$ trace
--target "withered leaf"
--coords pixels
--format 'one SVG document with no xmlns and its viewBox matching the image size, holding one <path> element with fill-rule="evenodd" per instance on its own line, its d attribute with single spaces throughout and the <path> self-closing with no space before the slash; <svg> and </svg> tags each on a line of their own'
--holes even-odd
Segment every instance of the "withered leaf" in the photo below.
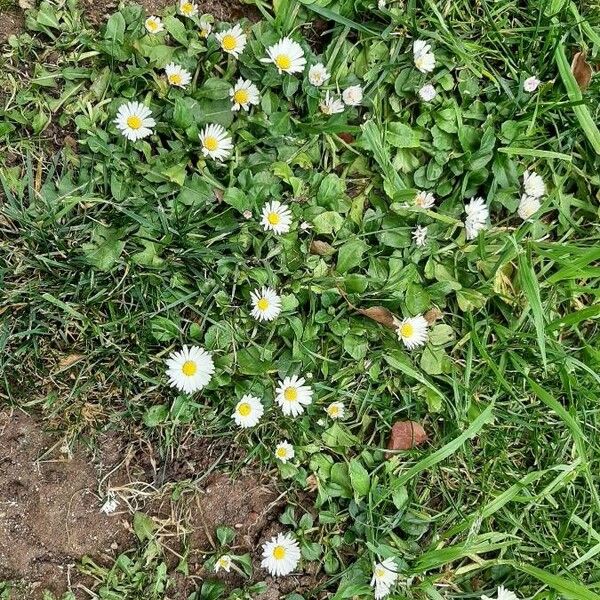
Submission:
<svg viewBox="0 0 600 600">
<path fill-rule="evenodd" d="M 365 309 L 358 309 L 359 313 L 371 319 L 388 327 L 395 329 L 394 318 L 393 313 L 386 308 L 380 306 L 376 306 Z"/>
<path fill-rule="evenodd" d="M 439 309 L 434 307 L 425 313 L 424 316 L 425 320 L 427 321 L 429 325 L 431 325 L 437 321 L 437 320 L 442 318 L 443 314 Z"/>
<path fill-rule="evenodd" d="M 330 256 L 336 252 L 336 249 L 332 247 L 329 243 L 319 240 L 313 240 L 310 245 L 310 253 L 313 254 L 323 256 Z"/>
<path fill-rule="evenodd" d="M 590 64 L 586 60 L 586 53 L 580 51 L 575 54 L 571 65 L 571 69 L 580 89 L 584 91 L 588 88 L 593 74 L 593 70 Z"/>
<path fill-rule="evenodd" d="M 424 429 L 419 423 L 412 421 L 396 421 L 392 427 L 387 446 L 388 450 L 408 450 L 417 446 L 427 441 L 427 435 Z"/>
<path fill-rule="evenodd" d="M 65 356 L 60 360 L 58 364 L 59 370 L 66 369 L 73 365 L 77 362 L 84 358 L 84 355 L 78 354 L 71 354 L 66 356 Z"/>
</svg>

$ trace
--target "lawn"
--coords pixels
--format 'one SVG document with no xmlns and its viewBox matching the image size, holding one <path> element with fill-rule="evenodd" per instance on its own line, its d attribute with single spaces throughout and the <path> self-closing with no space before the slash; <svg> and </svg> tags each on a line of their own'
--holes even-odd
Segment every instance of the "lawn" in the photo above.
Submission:
<svg viewBox="0 0 600 600">
<path fill-rule="evenodd" d="M 99 20 L 73 0 L 44 1 L 26 10 L 26 29 L 3 45 L 0 74 L 0 403 L 9 433 L 15 414 L 35 422 L 81 485 L 94 488 L 92 512 L 105 520 L 85 527 L 129 532 L 110 547 L 64 551 L 42 544 L 70 574 L 39 577 L 32 564 L 9 562 L 12 534 L 1 508 L 30 500 L 0 492 L 0 577 L 0 598 L 197 600 L 236 599 L 399 599 L 600 600 L 600 293 L 600 79 L 596 74 L 600 49 L 600 7 L 566 0 L 406 0 L 261 0 L 218 8 L 220 19 L 207 13 L 207 3 L 125 5 Z M 267 494 L 255 511 L 243 499 L 224 516 L 209 516 L 236 494 L 234 481 Z M 267 522 L 250 533 L 243 519 L 248 510 Z M 51 452 L 40 442 L 29 462 L 45 461 Z M 3 489 L 19 475 L 12 467 L 0 480 Z M 209 479 L 223 497 L 210 503 Z M 109 440 L 118 440 L 118 453 L 108 459 Z"/>
</svg>

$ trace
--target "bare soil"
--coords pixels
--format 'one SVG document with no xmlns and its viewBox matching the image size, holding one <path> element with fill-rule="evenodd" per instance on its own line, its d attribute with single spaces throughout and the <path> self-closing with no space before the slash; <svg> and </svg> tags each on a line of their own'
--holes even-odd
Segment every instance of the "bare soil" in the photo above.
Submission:
<svg viewBox="0 0 600 600">
<path fill-rule="evenodd" d="M 16 34 L 22 31 L 24 26 L 24 17 L 22 11 L 16 9 L 12 9 L 7 11 L 0 11 L 0 44 L 5 43 L 11 35 Z"/>
<path fill-rule="evenodd" d="M 251 552 L 255 566 L 260 565 L 260 544 L 280 530 L 278 519 L 285 501 L 269 480 L 250 470 L 243 470 L 234 477 L 217 471 L 215 466 L 228 451 L 223 444 L 197 437 L 186 442 L 184 455 L 163 463 L 134 447 L 113 434 L 103 436 L 93 454 L 82 444 L 69 451 L 61 437 L 46 431 L 38 420 L 19 411 L 1 411 L 0 416 L 0 579 L 18 582 L 18 598 L 40 599 L 46 589 L 58 595 L 69 589 L 78 598 L 89 598 L 82 591 L 82 584 L 93 588 L 94 582 L 80 575 L 77 565 L 83 556 L 90 556 L 99 564 L 111 565 L 116 556 L 137 544 L 132 531 L 133 513 L 141 510 L 156 522 L 158 539 L 170 567 L 174 570 L 184 547 L 188 549 L 189 577 L 179 577 L 177 587 L 167 596 L 172 600 L 185 600 L 198 586 L 199 578 L 205 576 L 205 556 L 216 549 L 215 529 L 222 524 L 237 530 L 234 551 L 238 553 Z M 265 600 L 277 598 L 279 594 L 314 584 L 314 576 L 306 574 L 286 579 L 284 590 L 271 581 Z M 116 511 L 108 516 L 101 511 L 108 489 L 113 491 L 119 503 Z M 241 583 L 238 576 L 223 574 L 225 582 L 235 586 Z M 175 485 L 182 491 L 175 501 L 173 492 Z M 258 569 L 257 580 L 270 579 Z"/>
</svg>

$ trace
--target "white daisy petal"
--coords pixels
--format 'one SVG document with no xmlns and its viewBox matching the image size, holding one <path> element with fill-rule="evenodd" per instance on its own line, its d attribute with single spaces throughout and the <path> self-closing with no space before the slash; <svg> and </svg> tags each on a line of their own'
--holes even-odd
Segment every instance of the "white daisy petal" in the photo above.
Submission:
<svg viewBox="0 0 600 600">
<path fill-rule="evenodd" d="M 330 78 L 330 74 L 322 63 L 318 63 L 311 66 L 308 73 L 308 77 L 310 84 L 319 87 L 325 84 Z"/>
<path fill-rule="evenodd" d="M 517 211 L 520 218 L 524 221 L 528 220 L 538 211 L 541 206 L 541 201 L 537 198 L 529 196 L 528 197 L 525 193 L 521 198 Z"/>
<path fill-rule="evenodd" d="M 425 209 L 429 209 L 433 207 L 436 200 L 434 194 L 423 191 L 419 191 L 415 197 L 414 202 L 416 206 Z"/>
<path fill-rule="evenodd" d="M 395 319 L 396 330 L 398 337 L 404 344 L 407 349 L 412 350 L 425 344 L 428 338 L 428 321 L 421 315 L 416 315 L 418 316 L 406 318 L 401 321 Z"/>
<path fill-rule="evenodd" d="M 216 160 L 221 161 L 229 157 L 233 148 L 233 144 L 232 139 L 222 125 L 218 124 L 210 124 L 205 126 L 199 136 L 202 147 L 202 154 Z"/>
<path fill-rule="evenodd" d="M 179 13 L 187 17 L 195 17 L 198 13 L 198 7 L 194 1 L 188 0 L 180 0 L 179 5 Z"/>
<path fill-rule="evenodd" d="M 145 21 L 145 27 L 148 32 L 152 34 L 160 33 L 160 32 L 164 31 L 164 26 L 160 18 L 156 16 L 149 16 Z"/>
<path fill-rule="evenodd" d="M 258 89 L 251 81 L 239 78 L 236 84 L 231 88 L 230 93 L 231 100 L 233 105 L 231 110 L 236 111 L 242 109 L 248 111 L 251 105 L 256 105 L 260 102 L 260 97 Z"/>
<path fill-rule="evenodd" d="M 290 231 L 292 220 L 292 214 L 290 208 L 276 200 L 275 200 L 268 203 L 263 207 L 261 224 L 266 232 L 270 230 L 278 235 L 286 233 Z"/>
<path fill-rule="evenodd" d="M 238 58 L 245 48 L 247 41 L 247 37 L 238 23 L 234 27 L 218 33 L 215 36 L 219 43 L 223 51 L 237 58 Z"/>
<path fill-rule="evenodd" d="M 380 600 L 389 594 L 391 589 L 398 579 L 398 568 L 394 558 L 388 558 L 381 562 L 374 564 L 372 580 L 371 581 L 371 585 L 374 589 L 374 593 L 376 600 Z"/>
<path fill-rule="evenodd" d="M 533 93 L 539 86 L 541 82 L 537 77 L 533 76 L 531 76 L 524 81 L 523 86 L 524 91 L 528 92 L 529 93 Z"/>
<path fill-rule="evenodd" d="M 472 199 L 465 207 L 466 216 L 464 223 L 466 231 L 466 236 L 468 240 L 475 239 L 480 232 L 481 231 L 487 228 L 487 222 L 489 215 L 489 210 L 482 197 L 472 198 Z"/>
<path fill-rule="evenodd" d="M 527 169 L 523 175 L 523 188 L 526 195 L 535 198 L 540 198 L 546 194 L 546 187 L 542 177 L 534 171 L 529 172 Z"/>
<path fill-rule="evenodd" d="M 242 428 L 249 428 L 257 425 L 264 412 L 264 408 L 259 398 L 251 395 L 244 395 L 237 404 L 232 417 L 237 425 Z"/>
<path fill-rule="evenodd" d="M 272 288 L 266 287 L 262 287 L 262 289 L 251 292 L 251 298 L 253 307 L 251 314 L 256 320 L 263 321 L 271 321 L 277 318 L 281 311 L 281 298 Z"/>
<path fill-rule="evenodd" d="M 416 246 L 420 247 L 426 243 L 428 230 L 426 226 L 417 225 L 417 227 L 413 230 L 412 235 L 413 240 Z"/>
<path fill-rule="evenodd" d="M 320 102 L 319 107 L 322 113 L 327 115 L 331 115 L 343 112 L 345 108 L 343 102 L 339 99 L 332 96 L 329 91 L 327 91 L 324 99 Z"/>
<path fill-rule="evenodd" d="M 428 102 L 432 101 L 437 95 L 435 88 L 432 84 L 426 84 L 419 89 L 418 93 L 420 97 L 423 101 Z"/>
<path fill-rule="evenodd" d="M 330 404 L 326 409 L 328 416 L 334 420 L 343 419 L 345 416 L 345 405 L 341 401 L 337 401 Z"/>
<path fill-rule="evenodd" d="M 416 40 L 413 45 L 413 53 L 414 63 L 418 70 L 424 73 L 433 71 L 435 67 L 435 56 L 431 50 L 431 46 L 423 40 Z"/>
<path fill-rule="evenodd" d="M 118 110 L 117 116 L 114 121 L 117 127 L 121 132 L 123 136 L 132 141 L 145 138 L 153 133 L 152 129 L 156 124 L 155 120 L 151 117 L 152 113 L 149 108 L 138 102 L 128 102 L 121 106 Z"/>
<path fill-rule="evenodd" d="M 216 562 L 214 566 L 214 572 L 217 573 L 221 569 L 228 573 L 230 572 L 232 561 L 231 557 L 227 554 L 220 557 Z"/>
<path fill-rule="evenodd" d="M 284 464 L 293 459 L 295 455 L 295 452 L 293 447 L 286 439 L 278 444 L 275 449 L 275 457 L 279 460 Z"/>
<path fill-rule="evenodd" d="M 172 352 L 166 362 L 167 366 L 167 375 L 171 386 L 176 388 L 185 393 L 193 393 L 200 390 L 209 383 L 215 370 L 213 360 L 210 354 L 202 348 L 195 346 L 190 347 L 184 346 L 182 350 L 178 352 Z"/>
<path fill-rule="evenodd" d="M 168 83 L 173 86 L 178 87 L 184 88 L 190 83 L 192 76 L 190 72 L 178 65 L 174 63 L 169 63 L 165 68 L 165 74 L 166 74 Z"/>
<path fill-rule="evenodd" d="M 483 600 L 520 600 L 515 593 L 507 589 L 500 585 L 497 590 L 497 595 L 496 599 L 489 597 L 486 595 L 482 595 L 481 598 Z"/>
<path fill-rule="evenodd" d="M 268 57 L 261 59 L 261 62 L 272 63 L 276 66 L 280 74 L 285 73 L 291 74 L 304 71 L 306 65 L 306 61 L 302 47 L 295 41 L 287 37 L 280 40 L 275 44 L 267 48 L 267 53 Z"/>
<path fill-rule="evenodd" d="M 295 375 L 290 377 L 286 377 L 280 381 L 276 390 L 275 402 L 281 407 L 283 414 L 295 417 L 303 413 L 306 406 L 310 405 L 312 402 L 313 389 L 309 386 L 305 385 L 305 379 Z"/>
<path fill-rule="evenodd" d="M 356 106 L 360 105 L 363 99 L 363 88 L 359 85 L 354 85 L 345 89 L 342 94 L 342 98 L 344 103 L 349 106 Z"/>
<path fill-rule="evenodd" d="M 282 534 L 280 533 L 262 546 L 263 554 L 262 552 L 263 559 L 260 565 L 264 568 L 273 576 L 277 577 L 287 575 L 294 571 L 300 560 L 300 550 L 297 540 L 290 534 Z"/>
</svg>

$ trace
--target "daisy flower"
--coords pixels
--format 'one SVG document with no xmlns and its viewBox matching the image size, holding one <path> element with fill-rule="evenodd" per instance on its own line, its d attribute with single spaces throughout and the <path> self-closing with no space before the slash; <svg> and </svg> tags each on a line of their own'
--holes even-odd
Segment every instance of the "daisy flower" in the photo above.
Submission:
<svg viewBox="0 0 600 600">
<path fill-rule="evenodd" d="M 160 18 L 156 16 L 149 16 L 145 21 L 145 28 L 149 33 L 154 34 L 164 31 L 164 26 Z"/>
<path fill-rule="evenodd" d="M 538 211 L 541 206 L 540 199 L 524 194 L 521 198 L 517 211 L 520 218 L 525 221 L 529 219 Z"/>
<path fill-rule="evenodd" d="M 275 449 L 275 457 L 279 460 L 284 464 L 293 459 L 295 455 L 295 452 L 293 447 L 286 439 L 278 444 Z"/>
<path fill-rule="evenodd" d="M 529 93 L 533 93 L 539 86 L 541 82 L 537 77 L 533 76 L 531 76 L 524 81 L 523 86 L 524 91 L 528 92 Z"/>
<path fill-rule="evenodd" d="M 426 73 L 433 71 L 435 67 L 435 57 L 431 50 L 431 46 L 423 40 L 416 40 L 413 45 L 413 50 L 414 64 L 419 71 Z"/>
<path fill-rule="evenodd" d="M 337 401 L 330 404 L 326 409 L 326 411 L 329 417 L 335 420 L 339 419 L 343 419 L 345 415 L 345 405 L 341 401 Z"/>
<path fill-rule="evenodd" d="M 395 320 L 396 330 L 398 337 L 404 344 L 407 349 L 412 350 L 425 344 L 428 338 L 428 322 L 420 313 L 418 316 L 406 318 L 401 321 Z"/>
<path fill-rule="evenodd" d="M 216 562 L 214 566 L 214 572 L 217 573 L 221 569 L 228 573 L 230 572 L 232 561 L 231 557 L 226 554 L 220 557 Z"/>
<path fill-rule="evenodd" d="M 372 580 L 371 581 L 371 585 L 374 589 L 374 595 L 376 600 L 380 600 L 389 594 L 393 585 L 395 584 L 398 578 L 397 566 L 393 558 L 388 558 L 381 562 L 374 564 Z"/>
<path fill-rule="evenodd" d="M 525 194 L 534 198 L 539 198 L 545 195 L 546 191 L 546 187 L 542 177 L 535 172 L 526 170 L 523 176 L 523 186 Z"/>
<path fill-rule="evenodd" d="M 326 115 L 331 115 L 343 112 L 344 110 L 344 103 L 339 99 L 332 96 L 329 91 L 327 91 L 324 100 L 320 101 L 319 107 L 322 113 Z"/>
<path fill-rule="evenodd" d="M 247 37 L 238 23 L 234 27 L 216 34 L 216 38 L 220 44 L 223 51 L 234 56 L 236 59 L 243 51 L 247 42 Z"/>
<path fill-rule="evenodd" d="M 417 207 L 425 209 L 429 209 L 433 207 L 436 200 L 434 194 L 423 191 L 419 191 L 414 198 L 414 202 Z"/>
<path fill-rule="evenodd" d="M 263 554 L 263 559 L 260 565 L 264 568 L 273 576 L 284 576 L 294 571 L 300 560 L 300 551 L 298 543 L 294 537 L 290 534 L 282 534 L 280 533 L 262 546 Z"/>
<path fill-rule="evenodd" d="M 233 146 L 232 139 L 222 125 L 218 124 L 210 124 L 205 126 L 199 136 L 202 147 L 202 154 L 216 160 L 221 161 L 230 156 Z"/>
<path fill-rule="evenodd" d="M 250 81 L 240 77 L 235 85 L 230 89 L 230 96 L 233 104 L 232 109 L 233 111 L 237 111 L 241 108 L 247 111 L 250 107 L 250 105 L 257 105 L 259 102 L 259 92 L 257 87 Z"/>
<path fill-rule="evenodd" d="M 310 83 L 314 86 L 319 87 L 326 83 L 330 78 L 330 74 L 322 63 L 318 63 L 311 66 L 308 73 L 308 78 Z"/>
<path fill-rule="evenodd" d="M 487 220 L 489 216 L 489 210 L 483 198 L 478 197 L 476 198 L 472 198 L 469 204 L 465 205 L 465 211 L 467 215 L 464 222 L 466 231 L 466 236 L 469 241 L 476 238 L 479 232 L 487 228 Z"/>
<path fill-rule="evenodd" d="M 354 85 L 345 89 L 342 94 L 342 98 L 344 103 L 349 106 L 357 106 L 361 104 L 363 97 L 363 88 L 359 85 Z"/>
<path fill-rule="evenodd" d="M 251 298 L 253 307 L 251 314 L 257 321 L 271 321 L 277 318 L 281 311 L 281 298 L 271 287 L 262 287 L 262 289 L 251 292 Z"/>
<path fill-rule="evenodd" d="M 312 400 L 313 391 L 311 387 L 305 385 L 305 379 L 295 375 L 290 377 L 286 377 L 281 381 L 276 389 L 276 396 L 275 400 L 280 407 L 285 415 L 297 416 L 304 412 L 304 406 L 311 404 Z"/>
<path fill-rule="evenodd" d="M 237 425 L 242 428 L 247 428 L 254 427 L 258 423 L 264 412 L 264 408 L 259 398 L 251 395 L 244 395 L 236 406 L 232 417 Z"/>
<path fill-rule="evenodd" d="M 481 600 L 519 600 L 516 594 L 512 591 L 508 590 L 502 586 L 499 586 L 497 590 L 497 597 L 496 599 L 489 597 L 486 595 L 481 595 Z"/>
<path fill-rule="evenodd" d="M 303 50 L 299 43 L 285 36 L 275 44 L 267 48 L 268 58 L 262 58 L 260 62 L 269 63 L 273 63 L 277 68 L 280 74 L 285 73 L 291 74 L 304 71 L 306 63 Z"/>
<path fill-rule="evenodd" d="M 213 29 L 212 23 L 204 19 L 200 19 L 200 25 L 199 36 L 202 38 L 207 38 L 210 34 L 212 31 L 212 27 Z"/>
<path fill-rule="evenodd" d="M 165 71 L 169 84 L 173 86 L 184 88 L 190 83 L 192 77 L 190 72 L 178 65 L 174 63 L 170 63 L 165 67 Z"/>
<path fill-rule="evenodd" d="M 274 200 L 264 205 L 262 212 L 262 218 L 261 223 L 265 231 L 270 230 L 279 235 L 289 232 L 292 221 L 292 215 L 290 209 L 285 205 L 276 200 Z"/>
<path fill-rule="evenodd" d="M 197 4 L 189 0 L 180 0 L 179 5 L 179 11 L 183 16 L 190 17 L 195 17 L 198 13 L 198 9 Z"/>
<path fill-rule="evenodd" d="M 417 225 L 417 227 L 413 230 L 412 235 L 413 240 L 416 246 L 420 247 L 426 243 L 427 235 L 427 227 L 423 226 Z"/>
<path fill-rule="evenodd" d="M 420 97 L 423 101 L 428 102 L 432 101 L 437 95 L 435 88 L 432 84 L 426 84 L 419 89 L 418 93 Z"/>
<path fill-rule="evenodd" d="M 196 346 L 188 348 L 185 344 L 182 350 L 177 352 L 172 352 L 166 362 L 167 366 L 167 373 L 170 385 L 186 393 L 193 393 L 205 387 L 210 381 L 215 370 L 213 360 L 210 354 L 206 352 L 203 348 Z"/>
<path fill-rule="evenodd" d="M 128 102 L 120 106 L 114 122 L 124 137 L 131 141 L 135 141 L 145 138 L 153 133 L 152 128 L 157 124 L 152 116 L 152 111 L 146 106 L 139 102 Z"/>
</svg>

